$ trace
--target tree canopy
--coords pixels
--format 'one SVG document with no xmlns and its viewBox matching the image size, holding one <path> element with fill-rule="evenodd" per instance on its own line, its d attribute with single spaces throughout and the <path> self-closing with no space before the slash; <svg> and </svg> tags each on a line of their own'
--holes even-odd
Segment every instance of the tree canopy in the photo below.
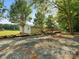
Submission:
<svg viewBox="0 0 79 59">
<path fill-rule="evenodd" d="M 59 28 L 63 31 L 67 31 L 71 33 L 71 34 L 75 31 L 79 31 L 78 29 L 79 25 L 79 10 L 78 12 L 79 8 L 79 1 L 77 0 L 15 0 L 15 2 L 11 5 L 10 12 L 10 21 L 15 23 L 19 23 L 19 25 L 24 27 L 25 25 L 25 23 L 29 15 L 32 13 L 33 7 L 35 7 L 36 12 L 34 22 L 35 26 L 37 26 L 43 28 L 44 24 L 45 24 L 45 22 L 48 27 L 52 27 L 52 25 L 53 21 L 59 23 L 58 24 Z M 54 16 L 52 19 L 55 19 L 52 21 L 51 18 L 51 16 Z M 56 12 L 56 15 L 54 15 L 54 12 Z M 1 4 L 0 2 L 0 6 L 3 6 Z M 54 9 L 56 10 L 53 10 Z"/>
<path fill-rule="evenodd" d="M 16 2 L 11 5 L 10 15 L 12 22 L 16 22 L 19 21 L 20 17 L 21 18 L 23 19 L 20 19 L 25 21 L 30 14 L 31 13 L 31 9 L 28 5 L 26 0 L 16 0 Z"/>
</svg>

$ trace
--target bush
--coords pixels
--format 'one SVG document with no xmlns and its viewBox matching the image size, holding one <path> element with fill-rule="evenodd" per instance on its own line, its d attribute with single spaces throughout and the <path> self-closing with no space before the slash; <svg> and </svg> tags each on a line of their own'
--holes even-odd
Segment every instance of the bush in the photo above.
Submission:
<svg viewBox="0 0 79 59">
<path fill-rule="evenodd" d="M 19 30 L 19 26 L 14 24 L 15 25 L 11 24 L 0 24 L 0 30 Z"/>
</svg>

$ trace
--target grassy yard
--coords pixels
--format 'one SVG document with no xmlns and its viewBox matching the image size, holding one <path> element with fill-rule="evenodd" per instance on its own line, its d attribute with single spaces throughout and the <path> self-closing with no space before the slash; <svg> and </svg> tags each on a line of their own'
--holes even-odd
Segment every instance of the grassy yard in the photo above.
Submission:
<svg viewBox="0 0 79 59">
<path fill-rule="evenodd" d="M 15 35 L 19 34 L 19 31 L 7 30 L 3 31 L 0 31 L 0 36 L 6 36 L 11 35 Z"/>
</svg>

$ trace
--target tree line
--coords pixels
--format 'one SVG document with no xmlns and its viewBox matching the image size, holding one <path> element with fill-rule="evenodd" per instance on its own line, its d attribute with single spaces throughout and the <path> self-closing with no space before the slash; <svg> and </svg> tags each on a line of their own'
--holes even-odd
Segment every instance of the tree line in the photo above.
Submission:
<svg viewBox="0 0 79 59">
<path fill-rule="evenodd" d="M 19 26 L 18 25 L 8 24 L 0 24 L 0 30 L 19 30 Z"/>
<path fill-rule="evenodd" d="M 10 21 L 14 23 L 17 23 L 17 21 L 22 29 L 22 33 L 24 33 L 24 27 L 27 19 L 28 20 L 30 17 L 31 12 L 32 14 L 33 6 L 35 10 L 36 8 L 36 14 L 35 15 L 34 22 L 35 26 L 37 26 L 41 28 L 42 31 L 44 27 L 53 28 L 51 27 L 56 26 L 59 30 L 64 31 L 70 32 L 72 34 L 75 32 L 79 32 L 79 28 L 78 30 L 79 24 L 79 10 L 78 12 L 79 8 L 79 0 L 15 0 L 15 4 L 14 2 L 10 7 L 9 16 L 10 14 L 9 18 L 10 16 Z M 51 13 L 54 12 L 56 12 L 56 15 L 55 16 Z M 53 9 L 57 9 L 55 10 L 53 12 Z"/>
</svg>

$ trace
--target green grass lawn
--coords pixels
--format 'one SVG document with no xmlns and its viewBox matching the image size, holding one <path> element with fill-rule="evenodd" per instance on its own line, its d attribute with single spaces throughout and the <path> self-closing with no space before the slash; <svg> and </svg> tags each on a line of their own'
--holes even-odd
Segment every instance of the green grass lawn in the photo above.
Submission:
<svg viewBox="0 0 79 59">
<path fill-rule="evenodd" d="M 3 30 L 5 31 L 0 31 L 0 36 L 4 36 L 13 35 L 17 35 L 21 32 L 17 31 L 9 30 Z"/>
</svg>

